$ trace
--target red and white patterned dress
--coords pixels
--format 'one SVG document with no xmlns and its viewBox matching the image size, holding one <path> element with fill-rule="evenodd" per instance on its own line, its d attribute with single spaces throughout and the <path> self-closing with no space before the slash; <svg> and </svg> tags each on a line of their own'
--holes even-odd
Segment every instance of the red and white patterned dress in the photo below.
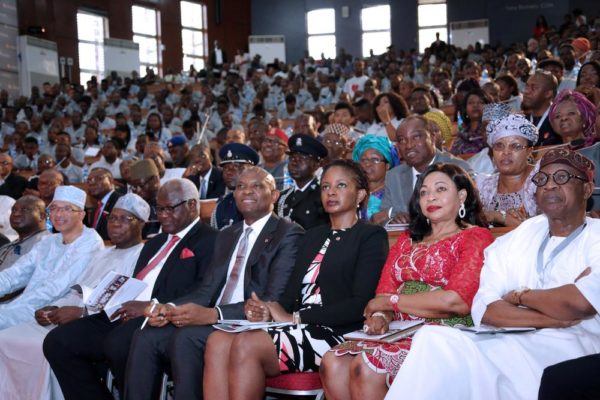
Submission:
<svg viewBox="0 0 600 400">
<path fill-rule="evenodd" d="M 480 271 L 483 265 L 484 249 L 495 240 L 488 229 L 477 227 L 472 227 L 432 244 L 413 243 L 408 232 L 402 234 L 390 251 L 377 288 L 377 295 L 400 293 L 408 294 L 416 292 L 408 288 L 425 284 L 428 290 L 444 289 L 455 291 L 470 308 L 479 284 Z M 412 338 L 406 338 L 392 344 L 362 341 L 348 341 L 331 350 L 338 356 L 360 354 L 366 364 L 375 372 L 387 374 L 387 384 L 390 385 L 401 366 L 410 348 Z M 417 319 L 421 317 L 398 312 L 394 319 L 401 320 Z M 430 324 L 441 323 L 438 321 L 426 321 Z"/>
</svg>

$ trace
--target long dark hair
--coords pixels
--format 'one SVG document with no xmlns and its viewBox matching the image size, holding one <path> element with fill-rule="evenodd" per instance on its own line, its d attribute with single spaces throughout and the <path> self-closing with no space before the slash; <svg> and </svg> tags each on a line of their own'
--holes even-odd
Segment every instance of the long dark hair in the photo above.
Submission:
<svg viewBox="0 0 600 400">
<path fill-rule="evenodd" d="M 600 77 L 600 62 L 596 61 L 597 60 L 593 60 L 587 62 L 582 65 L 580 69 L 577 77 L 576 86 L 580 86 L 580 80 L 581 72 L 585 66 L 590 65 L 595 69 L 598 76 Z M 596 85 L 597 88 L 600 87 L 600 80 Z"/>
<path fill-rule="evenodd" d="M 464 190 L 467 192 L 467 197 L 464 203 L 466 214 L 462 219 L 457 215 L 455 221 L 460 228 L 466 228 L 468 224 L 482 227 L 486 226 L 482 204 L 480 200 L 479 193 L 474 183 L 466 171 L 460 167 L 453 164 L 435 163 L 427 168 L 419 177 L 410 200 L 409 207 L 410 222 L 409 227 L 410 235 L 413 240 L 419 241 L 431 233 L 431 226 L 421 210 L 420 203 L 420 192 L 424 179 L 430 174 L 434 172 L 441 172 L 448 176 L 456 185 L 457 191 Z"/>
<path fill-rule="evenodd" d="M 388 92 L 386 93 L 381 93 L 374 99 L 372 108 L 375 121 L 378 123 L 382 122 L 377 114 L 377 109 L 383 97 L 387 97 L 389 104 L 393 111 L 395 118 L 399 120 L 405 118 L 408 114 L 408 107 L 405 100 L 401 97 L 392 92 Z"/>
<path fill-rule="evenodd" d="M 467 113 L 467 105 L 468 101 L 471 96 L 476 96 L 480 98 L 485 104 L 489 104 L 493 102 L 492 101 L 488 94 L 480 88 L 474 88 L 467 93 L 460 108 L 461 114 L 466 125 L 470 124 L 471 122 L 470 118 Z"/>
<path fill-rule="evenodd" d="M 362 189 L 366 191 L 366 195 L 364 199 L 360 202 L 360 209 L 366 207 L 370 193 L 368 179 L 365 173 L 358 162 L 356 162 L 350 159 L 337 159 L 326 165 L 323 169 L 322 176 L 324 176 L 329 169 L 333 167 L 340 167 L 347 171 L 351 176 L 356 185 L 358 190 Z"/>
</svg>

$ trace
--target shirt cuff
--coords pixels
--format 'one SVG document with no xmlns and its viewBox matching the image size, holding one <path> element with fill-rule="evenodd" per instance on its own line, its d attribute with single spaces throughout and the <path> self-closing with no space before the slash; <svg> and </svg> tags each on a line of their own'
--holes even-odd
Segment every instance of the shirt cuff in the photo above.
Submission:
<svg viewBox="0 0 600 400">
<path fill-rule="evenodd" d="M 218 320 L 222 320 L 224 319 L 223 316 L 222 312 L 219 306 L 218 306 L 213 307 L 217 310 L 218 314 Z"/>
</svg>

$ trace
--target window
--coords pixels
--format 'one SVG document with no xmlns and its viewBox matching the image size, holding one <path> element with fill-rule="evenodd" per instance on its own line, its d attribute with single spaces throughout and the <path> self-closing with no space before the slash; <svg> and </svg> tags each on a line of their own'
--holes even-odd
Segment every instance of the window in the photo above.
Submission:
<svg viewBox="0 0 600 400">
<path fill-rule="evenodd" d="M 371 49 L 375 56 L 387 52 L 387 47 L 391 45 L 390 14 L 390 5 L 380 5 L 371 7 L 363 8 L 361 13 L 362 37 L 362 49 L 363 57 L 369 57 Z"/>
<path fill-rule="evenodd" d="M 335 21 L 335 11 L 332 7 L 328 9 L 318 9 L 307 12 L 308 51 L 310 56 L 316 59 L 320 59 L 322 54 L 327 58 L 336 58 Z"/>
<path fill-rule="evenodd" d="M 137 6 L 132 6 L 132 19 L 133 41 L 139 44 L 140 70 L 140 75 L 145 76 L 146 67 L 152 67 L 157 75 L 161 75 L 161 62 L 159 18 L 159 14 L 156 10 L 149 8 Z"/>
<path fill-rule="evenodd" d="M 435 0 L 419 0 L 418 11 L 419 39 L 419 49 L 420 53 L 424 52 L 425 48 L 429 47 L 436 39 L 436 33 L 440 34 L 440 40 L 447 42 L 448 40 L 447 17 L 447 7 L 445 1 Z"/>
<path fill-rule="evenodd" d="M 185 1 L 181 1 L 181 16 L 182 32 L 183 54 L 183 70 L 189 69 L 190 65 L 194 65 L 195 69 L 198 71 L 204 68 L 206 61 L 207 50 L 206 11 L 206 6 L 202 4 Z"/>
<path fill-rule="evenodd" d="M 77 18 L 78 46 L 78 57 L 80 72 L 80 83 L 83 85 L 95 75 L 100 81 L 104 76 L 104 38 L 108 36 L 107 19 L 104 17 L 83 11 L 77 11 Z"/>
</svg>

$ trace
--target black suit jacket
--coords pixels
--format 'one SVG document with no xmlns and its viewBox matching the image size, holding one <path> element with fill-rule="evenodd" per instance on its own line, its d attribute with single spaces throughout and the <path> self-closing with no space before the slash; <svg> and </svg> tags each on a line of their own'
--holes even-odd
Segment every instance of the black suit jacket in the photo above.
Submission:
<svg viewBox="0 0 600 400">
<path fill-rule="evenodd" d="M 289 284 L 280 300 L 281 305 L 290 312 L 301 309 L 302 294 L 301 296 L 302 281 L 310 265 L 328 237 L 330 237 L 330 244 L 321 263 L 320 271 L 316 282 L 320 289 L 322 306 L 314 305 L 300 312 L 301 322 L 329 326 L 338 334 L 343 334 L 360 328 L 364 322 L 363 311 L 369 300 L 374 297 L 377 284 L 389 250 L 387 233 L 382 227 L 359 220 L 353 227 L 334 236 L 329 225 L 322 225 L 307 231 L 300 245 L 302 250 L 297 259 Z"/>
<path fill-rule="evenodd" d="M 16 200 L 17 200 L 22 196 L 24 191 L 28 186 L 28 181 L 24 177 L 11 173 L 5 178 L 4 182 L 0 187 L 0 195 L 4 195 L 9 196 Z"/>
<path fill-rule="evenodd" d="M 152 298 L 157 298 L 160 303 L 169 302 L 186 294 L 205 277 L 211 260 L 217 235 L 217 231 L 202 222 L 198 221 L 191 229 L 177 244 L 165 262 L 155 282 L 152 294 Z M 134 276 L 146 266 L 167 240 L 169 235 L 165 233 L 161 233 L 147 242 L 142 249 L 134 270 Z M 190 250 L 194 255 L 186 258 L 182 258 L 184 248 Z"/>
<path fill-rule="evenodd" d="M 248 299 L 253 291 L 260 298 L 267 301 L 277 301 L 285 289 L 297 255 L 299 242 L 303 232 L 302 228 L 296 224 L 288 222 L 276 216 L 272 215 L 257 238 L 248 257 L 245 269 L 244 294 L 244 299 Z M 183 298 L 178 299 L 175 304 L 183 304 L 191 302 L 208 307 L 214 307 L 226 282 L 229 264 L 232 257 L 236 256 L 234 252 L 238 241 L 243 232 L 243 222 L 239 222 L 220 232 L 218 238 L 209 275 L 202 282 L 195 291 Z M 244 319 L 244 302 L 225 305 L 218 305 L 225 319 Z"/>
<path fill-rule="evenodd" d="M 102 213 L 100 216 L 99 221 L 95 229 L 102 238 L 104 240 L 110 240 L 107 229 L 108 217 L 118 199 L 122 195 L 117 192 L 113 191 L 109 197 Z M 88 209 L 88 226 L 93 227 L 94 222 L 94 218 L 96 211 L 97 206 L 91 209 Z"/>
<path fill-rule="evenodd" d="M 226 187 L 223 178 L 222 173 L 222 169 L 217 167 L 213 167 L 211 173 L 207 186 L 206 199 L 218 198 L 224 195 Z M 191 180 L 200 192 L 200 174 L 195 174 L 197 175 L 188 176 L 187 179 Z"/>
</svg>

